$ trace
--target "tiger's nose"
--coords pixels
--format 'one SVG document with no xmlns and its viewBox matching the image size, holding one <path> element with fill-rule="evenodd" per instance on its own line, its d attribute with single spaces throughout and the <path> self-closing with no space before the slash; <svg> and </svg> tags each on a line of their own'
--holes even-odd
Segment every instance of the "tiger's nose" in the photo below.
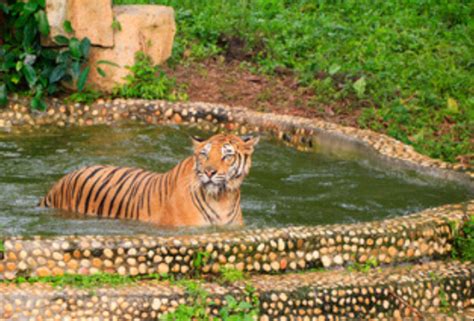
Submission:
<svg viewBox="0 0 474 321">
<path fill-rule="evenodd" d="M 215 175 L 217 171 L 214 169 L 209 167 L 205 169 L 204 168 L 204 173 L 210 178 Z"/>
</svg>

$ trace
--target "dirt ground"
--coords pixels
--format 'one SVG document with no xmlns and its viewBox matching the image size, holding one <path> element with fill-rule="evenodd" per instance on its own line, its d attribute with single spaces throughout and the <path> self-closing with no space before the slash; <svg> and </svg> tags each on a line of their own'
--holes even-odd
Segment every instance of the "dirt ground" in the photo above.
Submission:
<svg viewBox="0 0 474 321">
<path fill-rule="evenodd" d="M 322 104 L 317 101 L 317 97 L 309 90 L 298 85 L 296 78 L 290 72 L 284 71 L 272 76 L 257 75 L 250 72 L 248 68 L 242 67 L 240 62 L 235 60 L 227 62 L 223 59 L 210 59 L 203 62 L 195 62 L 177 65 L 174 69 L 167 68 L 166 73 L 170 76 L 176 78 L 178 84 L 184 85 L 190 101 L 200 101 L 214 103 L 222 103 L 234 106 L 242 106 L 259 111 L 272 112 L 309 117 L 317 117 L 344 125 L 357 126 L 357 119 L 361 110 L 349 108 L 350 101 L 339 101 L 331 105 Z"/>
</svg>

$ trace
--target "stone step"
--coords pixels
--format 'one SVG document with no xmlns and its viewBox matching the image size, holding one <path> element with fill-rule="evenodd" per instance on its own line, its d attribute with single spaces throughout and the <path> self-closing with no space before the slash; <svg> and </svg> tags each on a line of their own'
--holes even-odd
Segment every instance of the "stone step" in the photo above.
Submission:
<svg viewBox="0 0 474 321">
<path fill-rule="evenodd" d="M 410 265 L 372 270 L 366 273 L 344 271 L 308 272 L 303 274 L 257 275 L 247 280 L 225 285 L 200 281 L 201 286 L 208 294 L 213 303 L 206 308 L 208 313 L 217 315 L 222 307 L 226 306 L 230 295 L 237 299 L 251 302 L 253 298 L 258 298 L 259 320 L 353 320 L 358 319 L 403 320 L 468 320 L 474 306 L 474 263 L 434 261 L 419 265 Z M 83 318 L 94 318 L 104 320 L 154 320 L 162 314 L 173 311 L 181 304 L 192 305 L 196 298 L 177 283 L 151 280 L 114 287 L 110 285 L 86 289 L 68 286 L 59 288 L 44 283 L 0 284 L 0 318 L 15 320 L 33 317 L 37 319 L 77 320 Z M 249 284 L 255 290 L 249 292 Z"/>
<path fill-rule="evenodd" d="M 135 276 L 157 273 L 192 276 L 196 274 L 218 274 L 222 268 L 230 268 L 257 274 L 291 272 L 323 267 L 328 268 L 350 265 L 356 263 L 365 264 L 369 261 L 379 264 L 395 264 L 449 256 L 454 236 L 452 229 L 458 227 L 468 214 L 474 212 L 474 200 L 465 204 L 449 205 L 425 210 L 415 214 L 386 220 L 355 224 L 318 226 L 300 226 L 277 229 L 271 228 L 186 236 L 161 237 L 153 236 L 83 236 L 37 237 L 30 239 L 15 237 L 4 239 L 5 256 L 0 261 L 0 279 L 12 279 L 18 276 L 43 276 L 69 274 L 87 275 L 101 272 Z"/>
</svg>

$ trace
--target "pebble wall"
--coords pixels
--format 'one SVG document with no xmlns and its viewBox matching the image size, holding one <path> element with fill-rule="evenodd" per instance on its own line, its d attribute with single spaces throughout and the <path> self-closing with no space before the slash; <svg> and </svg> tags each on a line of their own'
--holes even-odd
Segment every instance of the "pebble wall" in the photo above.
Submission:
<svg viewBox="0 0 474 321">
<path fill-rule="evenodd" d="M 458 226 L 470 215 L 474 215 L 474 201 L 464 204 L 450 205 L 429 209 L 416 214 L 387 220 L 356 224 L 259 229 L 188 236 L 159 237 L 155 236 L 63 236 L 27 239 L 11 237 L 4 240 L 5 253 L 4 258 L 0 263 L 0 279 L 12 279 L 18 276 L 43 276 L 69 274 L 82 274 L 87 275 L 99 272 L 115 273 L 132 276 L 155 273 L 161 273 L 193 276 L 195 272 L 204 273 L 218 273 L 222 267 L 234 268 L 242 271 L 264 273 L 303 270 L 313 268 L 343 266 L 353 262 L 364 263 L 371 258 L 380 264 L 411 262 L 425 258 L 434 258 L 446 256 L 450 253 L 453 237 L 453 227 Z M 196 266 L 198 255 L 200 264 Z"/>
<path fill-rule="evenodd" d="M 474 303 L 472 284 L 474 280 L 474 264 L 448 263 L 435 261 L 427 264 L 384 269 L 367 273 L 355 272 L 310 272 L 303 274 L 288 274 L 272 276 L 255 276 L 245 282 L 241 281 L 225 286 L 213 283 L 203 283 L 203 288 L 210 294 L 209 300 L 214 302 L 207 307 L 208 314 L 218 315 L 220 307 L 227 305 L 226 296 L 230 295 L 239 300 L 251 301 L 253 297 L 257 297 L 260 314 L 259 320 L 358 320 L 363 319 L 384 320 L 473 320 L 465 313 L 450 317 L 446 315 L 434 316 L 441 310 L 450 314 Z M 16 320 L 32 319 L 38 320 L 156 320 L 162 314 L 174 311 L 179 304 L 193 305 L 193 298 L 180 286 L 168 282 L 142 281 L 131 285 L 114 287 L 106 286 L 94 289 L 84 289 L 67 287 L 55 288 L 47 284 L 34 285 L 26 284 L 16 285 L 0 284 L 0 313 L 0 317 Z M 251 298 L 245 290 L 247 283 L 252 284 L 255 290 Z"/>
</svg>

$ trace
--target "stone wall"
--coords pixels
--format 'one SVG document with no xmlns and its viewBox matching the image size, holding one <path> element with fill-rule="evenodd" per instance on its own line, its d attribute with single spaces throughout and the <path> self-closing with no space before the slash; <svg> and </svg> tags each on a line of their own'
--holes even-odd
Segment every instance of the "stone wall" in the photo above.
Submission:
<svg viewBox="0 0 474 321">
<path fill-rule="evenodd" d="M 388 220 L 357 224 L 304 227 L 273 228 L 183 236 L 164 237 L 144 236 L 67 236 L 26 239 L 13 237 L 4 239 L 5 257 L 0 263 L 0 279 L 12 279 L 18 276 L 43 276 L 69 274 L 81 274 L 86 275 L 102 272 L 133 276 L 157 273 L 191 276 L 197 273 L 211 273 L 218 274 L 222 267 L 233 268 L 246 272 L 271 273 L 343 266 L 354 263 L 364 263 L 371 259 L 381 264 L 389 264 L 405 262 L 415 262 L 421 259 L 445 257 L 450 253 L 453 239 L 452 226 L 460 226 L 463 220 L 474 214 L 474 200 L 466 204 L 449 205 L 431 209 L 411 215 Z M 195 264 L 198 254 L 201 258 L 199 265 Z"/>
<path fill-rule="evenodd" d="M 207 313 L 211 315 L 219 315 L 219 309 L 228 304 L 226 296 L 230 295 L 236 299 L 252 302 L 252 298 L 258 297 L 259 320 L 383 320 L 472 320 L 472 314 L 467 315 L 467 311 L 456 313 L 474 304 L 473 282 L 474 278 L 474 264 L 432 262 L 427 264 L 386 269 L 382 271 L 372 271 L 368 273 L 354 272 L 311 272 L 303 274 L 291 274 L 271 276 L 257 276 L 225 286 L 199 281 L 214 303 L 207 306 Z M 89 289 L 84 289 L 71 287 L 55 288 L 47 284 L 0 284 L 0 318 L 14 320 L 33 319 L 76 320 L 93 319 L 102 320 L 156 320 L 160 315 L 174 311 L 179 304 L 193 305 L 193 297 L 181 287 L 168 281 L 141 281 L 134 284 L 114 287 L 106 286 Z M 251 295 L 246 290 L 246 284 L 251 284 L 255 290 Z M 448 314 L 434 316 L 443 311 Z"/>
</svg>

